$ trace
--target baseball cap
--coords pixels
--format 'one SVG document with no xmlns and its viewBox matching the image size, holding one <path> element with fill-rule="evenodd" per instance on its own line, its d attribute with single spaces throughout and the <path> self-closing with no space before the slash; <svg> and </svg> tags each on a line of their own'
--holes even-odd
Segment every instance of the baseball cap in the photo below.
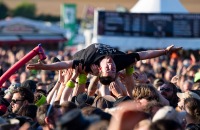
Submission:
<svg viewBox="0 0 200 130">
<path fill-rule="evenodd" d="M 19 74 L 15 74 L 11 75 L 9 79 L 11 81 L 9 82 L 15 81 L 19 81 Z"/>
<path fill-rule="evenodd" d="M 193 98 L 199 99 L 200 101 L 200 96 L 197 94 L 191 91 L 189 91 L 182 93 L 178 92 L 177 95 L 180 99 Z"/>
<path fill-rule="evenodd" d="M 37 82 L 33 80 L 27 80 L 21 83 L 22 88 L 23 87 L 26 87 L 33 92 L 35 92 L 36 88 L 36 86 Z"/>
<path fill-rule="evenodd" d="M 169 106 L 165 106 L 161 108 L 157 111 L 152 120 L 152 122 L 154 122 L 158 120 L 163 119 L 173 120 L 181 124 L 182 124 L 184 117 L 185 119 L 186 113 L 185 111 L 180 112 L 176 111 L 173 107 Z"/>
</svg>

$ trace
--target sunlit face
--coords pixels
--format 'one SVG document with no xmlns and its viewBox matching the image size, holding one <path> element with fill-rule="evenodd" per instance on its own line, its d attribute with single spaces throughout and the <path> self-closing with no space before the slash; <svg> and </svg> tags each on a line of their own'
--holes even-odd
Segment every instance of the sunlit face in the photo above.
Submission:
<svg viewBox="0 0 200 130">
<path fill-rule="evenodd" d="M 192 85 L 194 84 L 187 82 L 185 82 L 182 87 L 181 90 L 184 92 L 186 92 L 192 89 Z"/>
<path fill-rule="evenodd" d="M 113 57 L 106 56 L 105 58 L 101 60 L 100 65 L 100 71 L 103 77 L 104 76 L 109 76 L 113 78 L 115 78 L 116 74 L 116 66 L 112 58 Z"/>
<path fill-rule="evenodd" d="M 19 93 L 14 93 L 10 104 L 12 108 L 12 112 L 14 113 L 18 112 L 18 111 L 21 107 L 23 103 L 23 101 L 24 101 Z"/>
<path fill-rule="evenodd" d="M 167 99 L 170 100 L 172 98 L 173 94 L 173 88 L 170 86 L 166 84 L 162 84 L 164 85 L 160 86 L 160 88 L 158 89 L 161 94 Z"/>
</svg>

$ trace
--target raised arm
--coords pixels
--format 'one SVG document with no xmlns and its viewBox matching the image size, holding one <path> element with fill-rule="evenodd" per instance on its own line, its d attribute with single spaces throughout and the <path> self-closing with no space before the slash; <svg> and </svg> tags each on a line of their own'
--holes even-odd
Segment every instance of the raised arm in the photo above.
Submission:
<svg viewBox="0 0 200 130">
<path fill-rule="evenodd" d="M 33 64 L 29 64 L 27 65 L 27 69 L 34 70 L 60 70 L 65 69 L 72 68 L 73 62 L 73 60 L 68 60 L 70 61 L 63 61 L 49 64 L 45 64 L 41 62 L 40 62 Z"/>
<path fill-rule="evenodd" d="M 175 52 L 183 48 L 181 47 L 174 47 L 174 45 L 170 45 L 172 46 L 168 46 L 166 49 L 158 50 L 150 50 L 146 51 L 136 52 L 139 54 L 140 58 L 140 60 L 148 59 L 158 57 L 162 55 L 166 55 L 172 52 Z"/>
<path fill-rule="evenodd" d="M 62 85 L 59 87 L 56 99 L 54 100 L 56 101 L 60 101 L 61 97 L 61 96 L 63 92 L 66 87 L 67 82 L 69 81 L 72 76 L 73 72 L 73 69 L 65 69 L 64 71 L 63 69 L 61 73 L 59 70 L 59 74 L 58 81 L 59 79 Z"/>
<path fill-rule="evenodd" d="M 98 76 L 93 76 L 90 81 L 90 83 L 88 87 L 88 95 L 90 96 L 94 96 L 96 91 L 98 88 L 98 80 L 99 82 Z"/>
<path fill-rule="evenodd" d="M 75 67 L 74 71 L 73 69 L 73 74 L 72 75 L 65 85 L 65 87 L 63 91 L 61 96 L 60 103 L 61 104 L 66 101 L 71 101 L 72 94 L 74 90 L 75 85 L 77 76 L 78 76 L 78 67 Z"/>
</svg>

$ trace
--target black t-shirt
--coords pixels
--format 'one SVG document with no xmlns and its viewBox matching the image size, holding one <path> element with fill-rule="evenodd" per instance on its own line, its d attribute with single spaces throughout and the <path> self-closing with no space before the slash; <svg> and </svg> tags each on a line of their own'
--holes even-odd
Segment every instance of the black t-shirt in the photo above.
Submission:
<svg viewBox="0 0 200 130">
<path fill-rule="evenodd" d="M 99 43 L 94 43 L 96 44 L 92 44 L 86 48 L 81 50 L 76 53 L 75 54 L 73 58 L 74 59 L 73 68 L 80 63 L 82 63 L 86 68 L 86 72 L 91 72 L 90 66 L 93 64 L 99 65 L 100 60 L 104 58 L 106 56 L 112 56 L 114 61 L 116 65 L 117 72 L 127 67 L 136 61 L 135 60 L 135 59 L 140 60 L 139 54 L 137 53 L 133 53 L 127 54 L 107 45 Z"/>
</svg>

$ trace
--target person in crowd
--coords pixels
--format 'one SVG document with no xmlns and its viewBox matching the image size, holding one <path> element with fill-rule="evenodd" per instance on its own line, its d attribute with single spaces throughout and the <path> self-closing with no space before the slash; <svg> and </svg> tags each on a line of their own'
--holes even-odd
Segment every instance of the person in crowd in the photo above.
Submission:
<svg viewBox="0 0 200 130">
<path fill-rule="evenodd" d="M 200 82 L 197 82 L 193 84 L 192 89 L 193 90 L 200 90 Z"/>
<path fill-rule="evenodd" d="M 165 72 L 164 77 L 165 81 L 170 82 L 173 76 L 175 76 L 175 72 L 171 67 L 167 67 L 166 71 Z"/>
<path fill-rule="evenodd" d="M 26 80 L 20 84 L 22 85 L 20 86 L 25 87 L 27 88 L 34 93 L 36 91 L 36 87 L 37 81 L 31 80 Z"/>
<path fill-rule="evenodd" d="M 148 103 L 149 102 L 154 100 L 158 102 L 159 102 L 159 97 L 158 93 L 156 89 L 154 89 L 154 87 L 148 84 L 140 84 L 136 86 L 133 89 L 132 96 L 133 94 L 133 100 L 140 103 L 143 108 L 144 109 Z"/>
<path fill-rule="evenodd" d="M 192 80 L 185 80 L 185 82 L 184 82 L 182 87 L 181 85 L 181 91 L 184 92 L 192 90 L 193 82 Z"/>
<path fill-rule="evenodd" d="M 155 122 L 162 119 L 172 120 L 180 124 L 182 128 L 185 128 L 186 124 L 185 120 L 186 116 L 186 112 L 185 111 L 181 112 L 177 111 L 177 110 L 170 106 L 165 106 L 161 108 L 155 113 L 155 114 L 152 119 L 152 122 Z"/>
<path fill-rule="evenodd" d="M 43 104 L 45 105 L 41 105 L 37 110 L 37 112 L 36 117 L 38 122 L 42 128 L 44 130 L 54 130 L 56 127 L 56 123 L 61 116 L 61 112 L 60 109 L 55 106 L 51 106 L 50 104 Z"/>
<path fill-rule="evenodd" d="M 160 50 L 155 50 L 143 51 L 135 53 L 126 54 L 123 52 L 117 50 L 112 47 L 109 46 L 104 44 L 91 44 L 90 46 L 76 53 L 73 60 L 66 61 L 50 64 L 42 64 L 41 62 L 36 64 L 28 64 L 27 68 L 30 69 L 34 69 L 41 70 L 39 69 L 48 70 L 59 70 L 63 69 L 74 68 L 80 63 L 82 63 L 82 65 L 86 67 L 86 71 L 87 73 L 91 72 L 95 75 L 99 75 L 100 77 L 100 81 L 104 84 L 108 84 L 116 79 L 116 72 L 117 72 L 129 66 L 139 60 L 141 60 L 158 57 L 159 56 L 167 54 L 173 51 L 177 51 L 181 49 L 181 47 L 168 46 L 166 49 Z"/>
<path fill-rule="evenodd" d="M 70 111 L 69 112 L 64 114 L 57 122 L 57 126 L 56 129 L 59 130 L 87 130 L 87 129 L 90 125 L 91 124 L 96 122 L 100 120 L 101 119 L 95 116 L 96 117 L 90 117 L 86 118 L 82 113 L 80 109 L 74 109 Z"/>
<path fill-rule="evenodd" d="M 66 52 L 59 50 L 59 52 L 54 51 L 48 53 L 48 57 L 45 61 L 47 64 L 41 61 L 35 64 L 28 64 L 25 71 L 23 67 L 18 73 L 21 82 L 21 75 L 24 82 L 30 80 L 37 81 L 37 83 L 24 85 L 23 86 L 31 89 L 31 93 L 28 98 L 24 98 L 23 94 L 16 95 L 15 90 L 10 91 L 10 103 L 11 111 L 2 116 L 10 124 L 11 120 L 6 117 L 18 120 L 19 127 L 24 124 L 21 129 L 25 129 L 23 126 L 28 125 L 26 129 L 41 129 L 47 130 L 60 129 L 87 129 L 124 130 L 163 130 L 167 129 L 172 130 L 188 130 L 199 129 L 199 103 L 200 99 L 198 93 L 200 77 L 198 68 L 199 63 L 198 58 L 195 63 L 186 58 L 185 55 L 190 53 L 183 53 L 177 57 L 174 55 L 165 55 L 179 50 L 182 48 L 170 46 L 162 50 L 151 50 L 143 51 L 137 50 L 128 54 L 124 53 L 104 44 L 93 44 L 76 53 L 72 59 L 65 58 Z M 28 101 L 34 91 L 35 97 L 32 103 Z M 5 104 L 0 105 L 0 112 L 5 112 Z M 40 72 L 34 70 L 42 70 L 46 75 L 44 79 Z M 27 73 L 26 77 L 22 76 L 23 71 Z M 57 73 L 46 74 L 53 70 Z M 170 110 L 162 109 L 170 106 Z M 188 81 L 194 86 L 187 85 Z M 187 60 L 189 64 L 182 63 Z M 32 76 L 32 70 L 36 73 Z M 156 116 L 160 118 L 155 121 Z M 56 60 L 52 63 L 51 59 Z M 21 88 L 19 85 L 16 89 Z M 176 106 L 178 111 L 175 111 Z M 89 83 L 87 88 L 87 82 Z M 6 92 L 4 89 L 1 90 Z M 49 85 L 52 87 L 47 87 Z M 38 108 L 36 113 L 37 106 Z"/>
<path fill-rule="evenodd" d="M 19 78 L 18 74 L 13 74 L 9 79 L 11 83 L 9 87 L 5 90 L 4 91 L 5 95 L 4 93 L 4 98 L 8 101 L 10 102 L 12 98 L 12 94 L 14 90 L 21 86 L 21 84 L 19 82 Z"/>
<path fill-rule="evenodd" d="M 26 106 L 33 103 L 34 99 L 34 96 L 32 92 L 27 88 L 23 87 L 19 87 L 18 89 L 14 90 L 11 102 L 10 101 L 11 110 L 11 114 L 10 112 L 6 113 L 8 114 L 7 117 L 12 116 L 21 115 L 22 112 L 25 106 Z"/>
<path fill-rule="evenodd" d="M 61 104 L 59 105 L 61 106 L 60 109 L 62 114 L 64 114 L 70 111 L 70 110 L 77 109 L 77 105 L 74 103 L 70 101 L 66 101 Z"/>
<path fill-rule="evenodd" d="M 152 101 L 150 101 L 146 106 L 144 110 L 144 112 L 148 113 L 148 115 L 149 113 L 152 119 L 153 117 L 158 110 L 163 107 L 165 106 L 161 103 L 154 100 Z"/>
<path fill-rule="evenodd" d="M 47 84 L 40 82 L 39 81 L 36 85 L 36 92 L 42 93 L 45 97 L 47 95 L 47 91 L 46 88 Z"/>
<path fill-rule="evenodd" d="M 20 83 L 19 73 L 18 75 L 17 73 L 12 75 L 11 75 L 9 79 L 9 80 L 11 84 Z"/>
<path fill-rule="evenodd" d="M 157 120 L 159 121 L 154 122 L 150 125 L 149 130 L 184 130 L 181 126 L 180 124 L 173 120 L 161 119 L 162 120 Z"/>
<path fill-rule="evenodd" d="M 177 93 L 177 89 L 175 85 L 174 84 L 170 82 L 166 82 L 166 83 L 159 87 L 158 90 L 161 94 L 162 95 L 169 101 L 171 107 L 172 105 L 175 109 L 176 108 L 178 101 Z"/>
<path fill-rule="evenodd" d="M 10 104 L 4 97 L 0 96 L 0 116 L 4 115 L 6 112 L 8 108 L 8 107 Z"/>
<path fill-rule="evenodd" d="M 184 100 L 188 98 L 195 98 L 199 100 L 200 100 L 200 96 L 194 92 L 190 91 L 189 91 L 182 93 L 178 92 L 177 95 L 179 99 L 179 101 L 177 107 L 178 110 L 183 111 L 184 109 Z"/>
<path fill-rule="evenodd" d="M 162 78 L 158 78 L 154 80 L 153 85 L 158 91 L 158 87 L 159 89 L 165 82 Z"/>
<path fill-rule="evenodd" d="M 29 125 L 30 128 L 29 129 L 33 130 L 38 128 L 39 126 L 38 122 L 37 121 L 36 116 L 37 108 L 39 108 L 35 105 L 31 104 L 30 105 L 26 105 L 22 111 L 22 112 L 21 116 L 23 117 L 27 117 L 27 119 L 29 119 L 28 124 L 29 122 L 30 127 Z"/>
<path fill-rule="evenodd" d="M 192 98 L 188 98 L 184 100 L 184 110 L 185 110 L 187 114 L 186 115 L 186 119 L 187 127 L 191 127 L 192 125 L 200 128 L 200 99 Z"/>
<path fill-rule="evenodd" d="M 142 111 L 142 107 L 139 103 L 131 101 L 125 101 L 115 108 L 110 109 L 108 112 L 111 113 L 112 117 L 110 123 L 108 127 L 108 130 L 132 130 L 136 127 L 138 126 L 138 125 L 141 121 L 150 119 L 150 115 Z"/>
<path fill-rule="evenodd" d="M 108 113 L 103 111 L 102 109 L 90 106 L 86 107 L 85 107 L 81 109 L 82 112 L 84 116 L 88 117 L 89 116 L 96 116 L 100 117 L 101 120 L 105 120 L 109 122 L 111 118 L 111 115 Z"/>
</svg>

